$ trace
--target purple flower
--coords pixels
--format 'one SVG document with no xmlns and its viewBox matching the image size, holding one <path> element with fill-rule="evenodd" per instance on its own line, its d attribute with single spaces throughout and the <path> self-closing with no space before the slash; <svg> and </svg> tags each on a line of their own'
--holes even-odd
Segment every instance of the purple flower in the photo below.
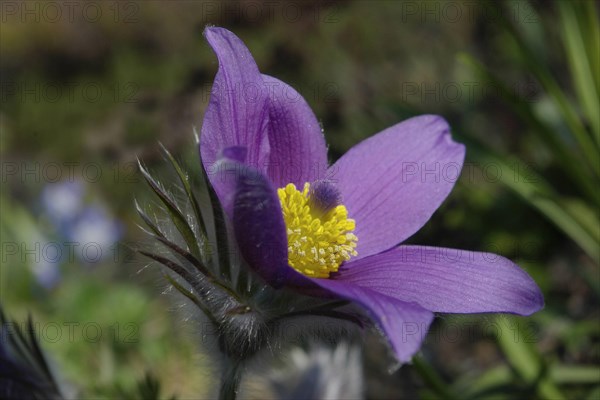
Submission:
<svg viewBox="0 0 600 400">
<path fill-rule="evenodd" d="M 205 36 L 217 55 L 219 66 L 201 132 L 200 149 L 204 166 L 232 224 L 242 255 L 251 268 L 273 287 L 287 287 L 315 296 L 347 299 L 366 309 L 388 337 L 399 361 L 406 362 L 417 351 L 436 312 L 447 313 L 501 312 L 529 315 L 543 308 L 543 297 L 535 282 L 519 267 L 505 258 L 487 253 L 400 244 L 421 228 L 449 194 L 461 170 L 465 153 L 464 146 L 453 141 L 446 121 L 440 117 L 429 115 L 415 117 L 393 126 L 353 147 L 333 165 L 328 166 L 326 145 L 320 125 L 305 100 L 291 87 L 275 78 L 261 74 L 248 49 L 233 33 L 221 28 L 206 28 Z"/>
</svg>

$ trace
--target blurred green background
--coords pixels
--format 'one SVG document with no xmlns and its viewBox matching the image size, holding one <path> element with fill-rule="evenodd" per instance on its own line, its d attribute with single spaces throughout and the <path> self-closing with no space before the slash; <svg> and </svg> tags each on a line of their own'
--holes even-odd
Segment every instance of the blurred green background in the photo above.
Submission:
<svg viewBox="0 0 600 400">
<path fill-rule="evenodd" d="M 529 318 L 486 316 L 443 316 L 437 319 L 417 361 L 389 375 L 380 340 L 367 336 L 367 396 L 371 398 L 600 398 L 600 276 L 599 255 L 600 39 L 598 6 L 596 2 L 350 1 L 229 1 L 69 2 L 5 1 L 1 3 L 0 67 L 1 79 L 0 141 L 2 162 L 0 302 L 11 317 L 23 322 L 30 311 L 38 325 L 42 345 L 81 397 L 110 398 L 133 395 L 147 370 L 160 379 L 162 394 L 194 399 L 208 394 L 213 382 L 209 358 L 203 356 L 180 298 L 163 294 L 167 286 L 158 272 L 132 250 L 137 242 L 146 242 L 132 201 L 149 202 L 151 197 L 136 169 L 136 156 L 158 175 L 169 167 L 160 157 L 158 141 L 184 162 L 192 176 L 200 171 L 191 128 L 200 126 L 217 65 L 215 56 L 201 36 L 206 24 L 224 26 L 238 35 L 248 46 L 262 71 L 291 84 L 304 96 L 323 125 L 332 162 L 360 140 L 410 116 L 426 113 L 440 114 L 450 122 L 456 140 L 467 144 L 467 159 L 462 176 L 448 200 L 411 242 L 430 245 L 494 252 L 514 260 L 531 274 L 545 294 L 546 309 Z"/>
</svg>

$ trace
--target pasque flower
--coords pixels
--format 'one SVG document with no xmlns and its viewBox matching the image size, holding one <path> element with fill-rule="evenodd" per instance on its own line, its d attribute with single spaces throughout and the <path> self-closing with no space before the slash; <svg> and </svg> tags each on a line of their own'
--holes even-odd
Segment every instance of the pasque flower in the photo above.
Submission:
<svg viewBox="0 0 600 400">
<path fill-rule="evenodd" d="M 209 27 L 204 34 L 218 57 L 219 67 L 201 130 L 200 149 L 204 167 L 230 221 L 242 255 L 250 267 L 274 288 L 285 287 L 315 296 L 347 299 L 365 309 L 387 336 L 399 360 L 406 363 L 416 352 L 436 312 L 447 313 L 504 312 L 528 316 L 544 307 L 540 290 L 527 273 L 510 261 L 495 254 L 401 244 L 423 226 L 448 195 L 461 170 L 465 153 L 464 146 L 453 141 L 446 121 L 438 116 L 428 115 L 415 117 L 388 128 L 356 145 L 332 165 L 328 166 L 327 149 L 321 127 L 307 103 L 294 89 L 276 78 L 261 74 L 249 50 L 233 33 L 221 28 Z"/>
</svg>

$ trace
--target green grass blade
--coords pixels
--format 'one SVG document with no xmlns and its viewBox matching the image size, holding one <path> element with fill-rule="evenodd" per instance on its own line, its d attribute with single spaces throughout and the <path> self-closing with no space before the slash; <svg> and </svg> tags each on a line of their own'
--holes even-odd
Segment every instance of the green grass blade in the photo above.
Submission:
<svg viewBox="0 0 600 400">
<path fill-rule="evenodd" d="M 600 163 L 598 160 L 598 151 L 597 147 L 585 128 L 577 113 L 565 94 L 560 88 L 550 72 L 546 64 L 538 60 L 534 55 L 533 46 L 529 45 L 524 38 L 507 17 L 508 13 L 502 12 L 498 14 L 498 21 L 511 35 L 520 51 L 520 57 L 525 66 L 537 79 L 561 112 L 565 122 L 569 128 L 571 134 L 575 137 L 580 149 L 590 163 L 591 168 L 597 176 L 600 176 Z M 487 5 L 493 7 L 490 2 L 486 2 Z"/>
<path fill-rule="evenodd" d="M 597 213 L 586 204 L 577 199 L 563 198 L 558 202 L 572 218 L 578 222 L 583 229 L 585 229 L 596 242 L 600 243 L 600 225 Z"/>
<path fill-rule="evenodd" d="M 558 400 L 565 398 L 559 390 L 549 378 L 545 372 L 546 368 L 540 355 L 530 341 L 532 335 L 520 321 L 514 317 L 502 315 L 496 318 L 497 323 L 500 328 L 498 339 L 499 344 L 503 352 L 511 366 L 524 381 L 531 385 L 535 385 L 537 393 L 541 398 Z"/>
<path fill-rule="evenodd" d="M 506 388 L 514 387 L 515 375 L 515 371 L 506 365 L 499 365 L 483 372 L 475 378 L 466 379 L 459 381 L 453 386 L 453 390 L 460 393 L 466 398 L 477 399 L 482 398 L 486 398 L 485 394 L 494 393 L 500 393 L 504 392 Z M 576 365 L 569 365 L 560 364 L 549 366 L 548 371 L 549 378 L 555 385 L 590 385 L 597 384 L 600 376 L 600 366 Z M 509 332 L 509 334 L 514 334 L 514 332 Z"/>
<path fill-rule="evenodd" d="M 457 400 L 461 398 L 453 392 L 451 387 L 446 384 L 434 369 L 430 366 L 428 362 L 423 359 L 419 356 L 415 356 L 412 360 L 412 365 L 413 367 L 421 377 L 429 388 L 444 399 L 453 400 Z"/>
<path fill-rule="evenodd" d="M 526 177 L 521 171 L 511 171 L 511 167 L 499 157 L 495 156 L 489 151 L 473 143 L 469 148 L 470 156 L 483 165 L 493 164 L 498 166 L 503 172 L 500 177 L 500 182 L 515 192 L 552 222 L 585 251 L 593 260 L 598 261 L 599 257 L 600 242 L 598 237 L 591 233 L 578 222 L 578 217 L 569 214 L 573 207 L 565 207 L 568 201 L 561 199 L 543 179 L 532 172 L 528 172 Z M 525 165 L 521 162 L 517 161 L 515 165 Z M 597 221 L 597 216 L 592 221 Z"/>
<path fill-rule="evenodd" d="M 577 384 L 577 385 L 596 384 L 600 381 L 600 366 L 576 365 L 555 365 L 550 370 L 550 376 L 553 382 L 560 384 L 568 384 L 572 385 Z"/>
<path fill-rule="evenodd" d="M 600 386 L 597 386 L 589 392 L 586 398 L 588 400 L 596 400 L 600 398 Z"/>
<path fill-rule="evenodd" d="M 593 74 L 585 43 L 588 38 L 583 37 L 575 12 L 570 2 L 556 1 L 560 16 L 562 31 L 564 38 L 564 45 L 568 60 L 576 91 L 580 102 L 590 123 L 597 144 L 600 145 L 600 104 Z"/>
<path fill-rule="evenodd" d="M 597 2 L 587 1 L 580 4 L 584 7 L 579 11 L 585 15 L 579 19 L 583 21 L 585 17 L 587 22 L 583 35 L 588 39 L 585 42 L 587 46 L 587 51 L 589 55 L 590 68 L 592 72 L 597 93 L 600 93 L 600 19 L 598 15 L 599 11 L 596 6 Z"/>
<path fill-rule="evenodd" d="M 485 398 L 485 393 L 493 392 L 497 390 L 502 391 L 503 389 L 514 385 L 514 374 L 509 367 L 505 365 L 501 365 L 496 367 L 485 370 L 480 375 L 475 378 L 458 380 L 453 386 L 455 391 L 460 392 L 466 399 L 472 399 Z"/>
<path fill-rule="evenodd" d="M 544 122 L 537 117 L 530 103 L 524 101 L 523 99 L 515 98 L 510 89 L 498 78 L 470 55 L 466 54 L 462 54 L 459 56 L 462 61 L 473 69 L 480 79 L 491 82 L 497 87 L 509 106 L 532 127 L 533 131 L 548 147 L 553 153 L 560 165 L 566 170 L 569 175 L 578 185 L 584 193 L 596 203 L 600 205 L 600 194 L 587 171 L 583 168 L 579 157 L 570 151 L 568 147 L 559 137 L 555 131 Z M 586 152 L 592 168 L 598 169 L 600 165 L 600 154 L 595 150 L 595 146 L 591 142 L 587 147 L 589 151 Z"/>
</svg>

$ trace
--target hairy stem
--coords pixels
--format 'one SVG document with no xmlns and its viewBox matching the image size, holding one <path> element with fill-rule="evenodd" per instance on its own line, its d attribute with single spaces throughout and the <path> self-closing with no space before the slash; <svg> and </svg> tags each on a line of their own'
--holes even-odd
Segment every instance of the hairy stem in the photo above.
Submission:
<svg viewBox="0 0 600 400">
<path fill-rule="evenodd" d="M 237 396 L 239 385 L 241 379 L 242 365 L 241 361 L 234 360 L 227 358 L 224 362 L 224 366 L 223 370 L 222 375 L 221 385 L 219 393 L 219 400 L 235 400 Z"/>
</svg>

